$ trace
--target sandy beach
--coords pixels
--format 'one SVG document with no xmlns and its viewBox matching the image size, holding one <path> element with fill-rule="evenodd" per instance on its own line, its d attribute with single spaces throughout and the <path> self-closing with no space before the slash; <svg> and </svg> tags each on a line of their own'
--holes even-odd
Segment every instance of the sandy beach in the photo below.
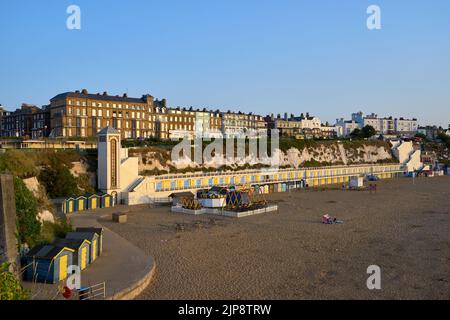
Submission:
<svg viewBox="0 0 450 320">
<path fill-rule="evenodd" d="M 377 194 L 360 191 L 333 190 L 329 191 L 299 191 L 269 195 L 269 199 L 279 204 L 279 212 L 237 219 L 214 216 L 192 216 L 170 213 L 168 207 L 146 208 L 131 212 L 128 218 L 128 223 L 121 225 L 106 221 L 100 222 L 154 257 L 157 267 L 155 279 L 138 299 L 450 299 L 450 177 L 411 179 L 406 178 L 379 182 Z M 369 276 L 366 271 L 369 265 L 381 266 L 381 290 L 367 290 L 366 281 Z M 322 225 L 320 219 L 325 212 L 345 222 L 339 225 Z"/>
</svg>

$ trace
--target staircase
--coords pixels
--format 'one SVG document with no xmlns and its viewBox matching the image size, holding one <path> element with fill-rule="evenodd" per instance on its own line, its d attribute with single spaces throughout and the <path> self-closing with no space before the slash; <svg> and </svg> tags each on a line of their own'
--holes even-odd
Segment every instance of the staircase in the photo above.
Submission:
<svg viewBox="0 0 450 320">
<path fill-rule="evenodd" d="M 128 192 L 133 192 L 135 188 L 139 186 L 142 182 L 143 180 L 144 182 L 145 177 L 141 177 L 143 176 L 140 177 L 131 184 L 128 188 Z"/>
<path fill-rule="evenodd" d="M 392 152 L 393 154 L 399 161 L 404 167 L 406 172 L 411 172 L 419 170 L 423 168 L 423 164 L 421 162 L 421 150 L 415 150 L 413 144 L 410 140 L 409 142 L 402 141 L 400 142 L 393 143 Z"/>
</svg>

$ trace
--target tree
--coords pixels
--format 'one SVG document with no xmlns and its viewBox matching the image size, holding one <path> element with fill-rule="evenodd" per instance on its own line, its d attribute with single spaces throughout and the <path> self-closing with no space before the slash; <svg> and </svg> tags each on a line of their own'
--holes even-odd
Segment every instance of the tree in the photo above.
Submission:
<svg viewBox="0 0 450 320">
<path fill-rule="evenodd" d="M 350 134 L 351 137 L 357 139 L 365 139 L 373 137 L 375 134 L 376 136 L 376 131 L 372 126 L 368 125 L 367 125 L 361 129 L 357 128 Z"/>
<path fill-rule="evenodd" d="M 447 147 L 448 148 L 450 148 L 450 136 L 449 136 L 444 133 L 440 133 L 438 137 Z"/>
<path fill-rule="evenodd" d="M 52 157 L 48 166 L 42 170 L 39 176 L 39 180 L 44 186 L 46 190 L 51 198 L 62 197 L 74 195 L 79 195 L 80 191 L 77 185 L 76 179 L 71 173 L 68 167 L 60 161 L 58 161 L 57 157 Z"/>
<path fill-rule="evenodd" d="M 377 134 L 375 128 L 369 125 L 367 125 L 361 130 L 361 134 L 363 138 L 370 138 Z"/>
<path fill-rule="evenodd" d="M 30 247 L 34 245 L 40 235 L 41 225 L 37 218 L 38 214 L 38 209 L 37 202 L 33 194 L 19 177 L 14 177 L 15 200 L 17 220 L 18 240 L 19 244 L 27 243 Z"/>
<path fill-rule="evenodd" d="M 353 130 L 350 135 L 351 137 L 357 139 L 361 137 L 361 130 L 358 128 L 357 128 Z"/>
</svg>

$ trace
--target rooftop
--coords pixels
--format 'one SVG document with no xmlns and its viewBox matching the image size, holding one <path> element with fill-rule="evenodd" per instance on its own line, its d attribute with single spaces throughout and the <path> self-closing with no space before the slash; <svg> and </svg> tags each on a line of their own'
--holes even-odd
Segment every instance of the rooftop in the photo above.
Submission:
<svg viewBox="0 0 450 320">
<path fill-rule="evenodd" d="M 100 131 L 99 130 L 98 135 L 116 134 L 120 134 L 120 132 L 116 129 L 110 126 L 106 127 Z"/>
<path fill-rule="evenodd" d="M 144 95 L 140 98 L 134 98 L 128 97 L 126 93 L 123 96 L 115 95 L 116 96 L 110 95 L 106 92 L 102 94 L 98 93 L 94 94 L 90 94 L 87 90 L 83 89 L 82 91 L 68 92 L 62 93 L 49 100 L 52 101 L 63 99 L 70 97 L 73 98 L 90 99 L 94 100 L 115 101 L 121 102 L 138 103 L 147 103 L 147 98 L 153 99 L 153 96 L 149 95 Z"/>
</svg>

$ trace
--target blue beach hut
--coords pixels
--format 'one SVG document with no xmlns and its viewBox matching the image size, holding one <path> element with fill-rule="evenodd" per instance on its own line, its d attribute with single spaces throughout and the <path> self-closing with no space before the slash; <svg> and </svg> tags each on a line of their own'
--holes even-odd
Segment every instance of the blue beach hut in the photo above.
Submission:
<svg viewBox="0 0 450 320">
<path fill-rule="evenodd" d="M 90 242 L 90 251 L 89 249 L 90 256 L 89 263 L 93 263 L 96 259 L 98 257 L 99 235 L 95 232 L 80 232 L 74 231 L 76 232 L 71 232 L 67 233 L 66 238 L 66 239 L 87 240 Z"/>
<path fill-rule="evenodd" d="M 73 264 L 79 266 L 82 271 L 90 264 L 90 250 L 91 244 L 89 240 L 85 239 L 60 239 L 56 241 L 56 245 L 63 246 L 74 250 L 72 261 Z"/>
<path fill-rule="evenodd" d="M 107 194 L 99 194 L 100 200 L 101 198 L 100 204 L 101 202 L 101 208 L 108 208 L 113 206 L 113 197 L 111 195 Z"/>
<path fill-rule="evenodd" d="M 78 212 L 85 211 L 87 208 L 87 198 L 83 196 L 81 196 L 75 199 L 75 211 L 80 211 Z"/>
<path fill-rule="evenodd" d="M 75 231 L 84 233 L 87 232 L 95 232 L 98 236 L 98 245 L 97 256 L 99 256 L 102 254 L 103 248 L 103 241 L 104 229 L 100 227 L 77 227 Z"/>
<path fill-rule="evenodd" d="M 87 200 L 87 209 L 92 210 L 93 210 L 97 209 L 101 207 L 101 200 L 99 195 L 97 194 L 89 194 L 89 193 L 84 195 Z"/>
<path fill-rule="evenodd" d="M 74 212 L 75 210 L 76 212 L 76 200 L 73 198 L 71 197 L 63 201 L 62 208 L 62 212 L 66 214 L 69 214 Z"/>
<path fill-rule="evenodd" d="M 35 281 L 45 283 L 50 283 L 54 284 L 67 278 L 68 274 L 68 266 L 72 265 L 73 256 L 74 250 L 65 246 L 53 245 L 40 245 L 32 248 L 25 257 L 26 265 L 25 276 L 28 281 Z"/>
</svg>

